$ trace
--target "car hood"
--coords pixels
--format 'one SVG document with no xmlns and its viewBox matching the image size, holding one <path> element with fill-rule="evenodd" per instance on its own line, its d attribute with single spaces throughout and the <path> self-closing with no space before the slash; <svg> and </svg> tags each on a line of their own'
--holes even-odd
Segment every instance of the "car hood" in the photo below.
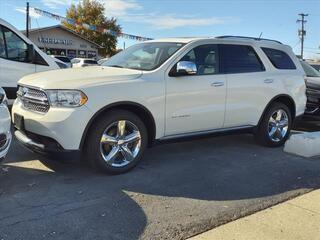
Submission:
<svg viewBox="0 0 320 240">
<path fill-rule="evenodd" d="M 42 72 L 37 73 L 25 76 L 19 80 L 19 84 L 23 85 L 32 86 L 39 88 L 46 89 L 72 89 L 83 88 L 88 86 L 99 85 L 114 82 L 125 81 L 134 79 L 138 78 L 142 75 L 142 71 L 122 68 L 109 67 L 97 66 L 93 66 L 94 67 L 74 68 L 57 70 Z"/>
</svg>

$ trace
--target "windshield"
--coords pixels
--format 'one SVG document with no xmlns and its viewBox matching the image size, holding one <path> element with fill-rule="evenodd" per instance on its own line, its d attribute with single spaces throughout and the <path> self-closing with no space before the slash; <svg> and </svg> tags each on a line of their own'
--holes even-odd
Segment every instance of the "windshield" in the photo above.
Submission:
<svg viewBox="0 0 320 240">
<path fill-rule="evenodd" d="M 320 73 L 307 63 L 302 61 L 301 60 L 301 64 L 308 78 L 309 77 L 320 77 Z"/>
<path fill-rule="evenodd" d="M 127 68 L 141 70 L 153 70 L 161 65 L 171 56 L 179 49 L 184 45 L 182 43 L 164 42 L 153 42 L 151 43 L 144 43 L 135 45 L 115 55 L 104 63 L 101 65 L 106 66 L 114 67 Z"/>
</svg>

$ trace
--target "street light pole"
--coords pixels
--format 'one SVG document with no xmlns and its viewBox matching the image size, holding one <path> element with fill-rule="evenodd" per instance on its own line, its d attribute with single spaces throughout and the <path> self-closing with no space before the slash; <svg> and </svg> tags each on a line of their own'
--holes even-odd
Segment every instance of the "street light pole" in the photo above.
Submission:
<svg viewBox="0 0 320 240">
<path fill-rule="evenodd" d="M 297 15 L 301 16 L 301 19 L 298 19 L 297 22 L 298 23 L 302 22 L 301 23 L 301 30 L 298 31 L 298 34 L 301 38 L 301 57 L 303 60 L 304 44 L 304 38 L 306 34 L 306 31 L 304 26 L 307 21 L 305 19 L 308 15 L 309 14 L 305 14 L 301 13 Z"/>
<path fill-rule="evenodd" d="M 29 2 L 27 2 L 26 5 L 26 36 L 29 37 Z"/>
</svg>

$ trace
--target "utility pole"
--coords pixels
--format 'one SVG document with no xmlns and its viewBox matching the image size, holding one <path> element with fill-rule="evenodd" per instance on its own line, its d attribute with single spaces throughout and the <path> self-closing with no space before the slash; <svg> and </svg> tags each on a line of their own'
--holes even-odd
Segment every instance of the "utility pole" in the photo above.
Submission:
<svg viewBox="0 0 320 240">
<path fill-rule="evenodd" d="M 26 36 L 29 37 L 29 2 L 27 2 L 26 5 Z"/>
<path fill-rule="evenodd" d="M 305 23 L 308 21 L 304 20 L 306 19 L 304 18 L 308 16 L 308 14 L 300 13 L 301 14 L 297 14 L 302 18 L 297 20 L 297 23 L 301 23 L 301 29 L 298 30 L 298 34 L 301 39 L 301 58 L 303 59 L 304 43 L 304 37 L 306 36 Z"/>
</svg>

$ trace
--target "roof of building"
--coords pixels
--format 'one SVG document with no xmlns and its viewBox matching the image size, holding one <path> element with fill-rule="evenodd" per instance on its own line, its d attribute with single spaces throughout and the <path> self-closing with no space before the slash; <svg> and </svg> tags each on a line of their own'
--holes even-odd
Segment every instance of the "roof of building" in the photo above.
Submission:
<svg viewBox="0 0 320 240">
<path fill-rule="evenodd" d="M 88 42 L 89 42 L 99 48 L 102 48 L 102 46 L 84 37 L 72 30 L 62 25 L 52 25 L 54 26 L 50 26 L 41 28 L 37 28 L 29 29 L 29 33 L 35 32 L 39 32 L 48 30 L 52 29 L 59 28 L 68 32 L 75 35 L 80 38 Z M 26 31 L 25 30 L 21 31 L 25 34 Z"/>
</svg>

